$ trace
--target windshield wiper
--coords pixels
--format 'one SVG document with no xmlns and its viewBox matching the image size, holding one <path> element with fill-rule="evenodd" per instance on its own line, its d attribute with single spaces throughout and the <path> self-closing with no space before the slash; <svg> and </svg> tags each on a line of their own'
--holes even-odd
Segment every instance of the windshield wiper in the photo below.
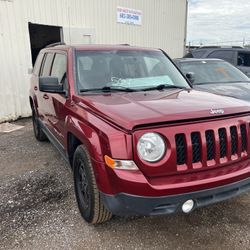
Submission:
<svg viewBox="0 0 250 250">
<path fill-rule="evenodd" d="M 126 92 L 133 92 L 137 90 L 125 87 L 114 87 L 106 86 L 102 88 L 83 89 L 80 89 L 80 91 L 81 93 L 86 92 L 96 91 L 107 92 L 119 91 Z"/>
<path fill-rule="evenodd" d="M 173 85 L 161 84 L 159 85 L 147 88 L 141 89 L 144 91 L 157 90 L 161 90 L 170 88 L 179 89 L 187 89 L 186 87 Z"/>
</svg>

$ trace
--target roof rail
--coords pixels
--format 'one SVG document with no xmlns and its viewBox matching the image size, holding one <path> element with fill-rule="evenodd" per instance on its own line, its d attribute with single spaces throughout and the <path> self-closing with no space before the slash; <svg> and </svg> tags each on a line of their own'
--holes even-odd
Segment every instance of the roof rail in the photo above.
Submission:
<svg viewBox="0 0 250 250">
<path fill-rule="evenodd" d="M 198 48 L 220 48 L 220 46 L 201 46 Z"/>
<path fill-rule="evenodd" d="M 46 48 L 54 47 L 60 45 L 66 45 L 66 43 L 62 42 L 58 42 L 50 44 L 45 47 Z"/>
<path fill-rule="evenodd" d="M 220 46 L 201 46 L 198 48 L 236 48 L 243 49 L 243 47 L 239 46 L 231 46 L 224 45 Z"/>
</svg>

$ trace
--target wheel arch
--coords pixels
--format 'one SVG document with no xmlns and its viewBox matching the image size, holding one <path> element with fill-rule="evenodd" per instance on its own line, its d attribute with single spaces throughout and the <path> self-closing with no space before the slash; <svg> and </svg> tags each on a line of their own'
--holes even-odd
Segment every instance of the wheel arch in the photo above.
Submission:
<svg viewBox="0 0 250 250">
<path fill-rule="evenodd" d="M 72 168 L 73 168 L 73 159 L 75 151 L 79 145 L 84 145 L 88 151 L 90 156 L 95 176 L 97 185 L 100 191 L 110 191 L 111 187 L 109 181 L 107 170 L 104 163 L 105 148 L 107 148 L 107 144 L 106 146 L 95 129 L 95 128 L 86 123 L 81 122 L 75 118 L 70 118 L 68 117 L 66 126 L 68 129 L 67 134 L 67 138 L 66 151 L 68 155 L 68 158 Z"/>
<path fill-rule="evenodd" d="M 84 144 L 76 135 L 75 137 L 75 134 L 71 132 L 68 132 L 67 137 L 67 151 L 69 162 L 72 168 L 73 164 L 73 160 L 74 154 L 76 150 L 79 145 Z"/>
</svg>

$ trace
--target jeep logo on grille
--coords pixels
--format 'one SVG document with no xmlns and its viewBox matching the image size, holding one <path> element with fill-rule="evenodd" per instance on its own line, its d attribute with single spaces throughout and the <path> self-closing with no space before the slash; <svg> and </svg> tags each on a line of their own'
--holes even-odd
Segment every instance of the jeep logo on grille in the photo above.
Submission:
<svg viewBox="0 0 250 250">
<path fill-rule="evenodd" d="M 219 114 L 224 114 L 224 110 L 222 109 L 211 109 L 210 112 L 210 114 L 214 115 Z"/>
</svg>

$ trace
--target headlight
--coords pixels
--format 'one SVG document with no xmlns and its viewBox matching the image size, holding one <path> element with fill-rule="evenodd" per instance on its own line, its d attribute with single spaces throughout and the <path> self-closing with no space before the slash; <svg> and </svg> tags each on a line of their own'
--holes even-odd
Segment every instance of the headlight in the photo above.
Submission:
<svg viewBox="0 0 250 250">
<path fill-rule="evenodd" d="M 137 150 L 140 158 L 146 161 L 151 162 L 155 162 L 160 160 L 163 156 L 165 152 L 166 148 L 164 141 L 160 135 L 156 133 L 146 133 L 142 136 L 141 136 L 137 144 Z"/>
</svg>

